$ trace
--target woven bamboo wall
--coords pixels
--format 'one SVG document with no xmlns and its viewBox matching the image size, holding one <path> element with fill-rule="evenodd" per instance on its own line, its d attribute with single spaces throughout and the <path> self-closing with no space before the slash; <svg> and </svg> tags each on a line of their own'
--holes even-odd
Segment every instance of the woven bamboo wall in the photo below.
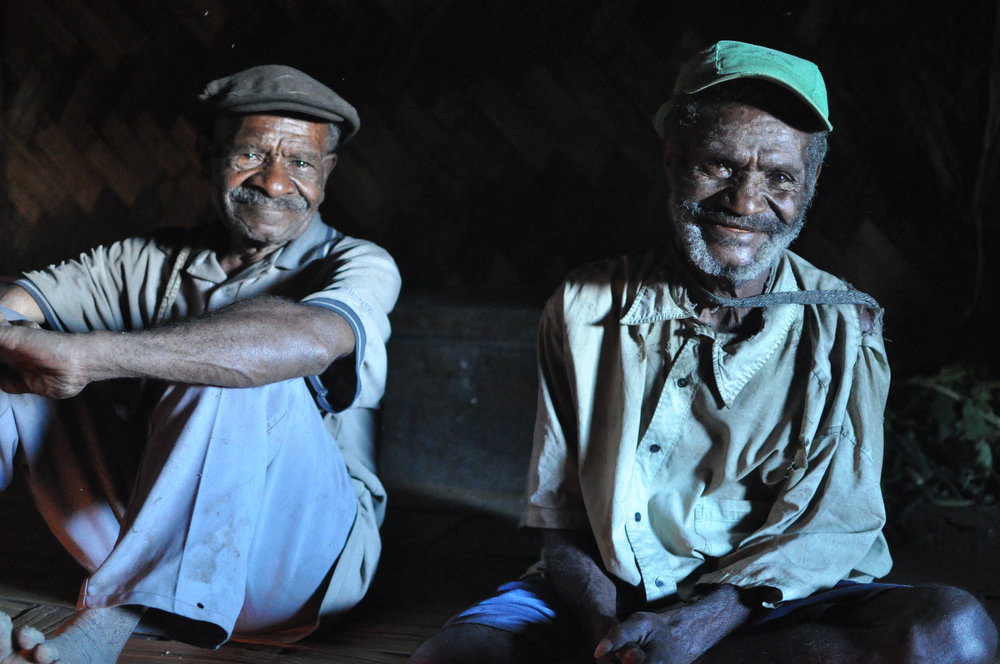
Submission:
<svg viewBox="0 0 1000 664">
<path fill-rule="evenodd" d="M 961 330 L 996 334 L 996 303 L 979 296 L 972 327 L 961 323 L 980 286 L 996 285 L 997 269 L 989 261 L 977 282 L 977 248 L 989 256 L 997 247 L 997 156 L 992 139 L 1000 114 L 989 103 L 990 86 L 997 87 L 995 0 L 885 2 L 838 0 L 697 3 L 656 0 L 283 0 L 255 3 L 220 0 L 3 0 L 2 60 L 4 196 L 0 258 L 5 273 L 68 257 L 90 245 L 166 224 L 191 224 L 209 212 L 185 107 L 208 79 L 251 65 L 277 61 L 299 67 L 328 83 L 360 108 L 362 131 L 343 151 L 323 210 L 328 222 L 386 245 L 400 261 L 409 297 L 538 306 L 571 265 L 662 240 L 664 194 L 649 116 L 667 94 L 677 65 L 692 49 L 718 38 L 737 38 L 783 48 L 818 61 L 828 80 L 836 130 L 810 223 L 797 247 L 810 259 L 851 279 L 890 307 L 890 334 L 924 364 L 949 359 L 936 340 Z"/>
</svg>

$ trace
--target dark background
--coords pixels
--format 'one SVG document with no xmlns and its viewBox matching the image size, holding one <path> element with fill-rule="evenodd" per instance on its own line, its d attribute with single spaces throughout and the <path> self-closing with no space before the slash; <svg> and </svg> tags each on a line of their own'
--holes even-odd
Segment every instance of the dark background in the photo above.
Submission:
<svg viewBox="0 0 1000 664">
<path fill-rule="evenodd" d="M 388 247 L 403 271 L 404 291 L 393 325 L 379 474 L 391 492 L 383 589 L 419 573 L 428 588 L 403 595 L 437 602 L 441 586 L 460 587 L 469 597 L 447 606 L 440 619 L 493 586 L 470 584 L 464 570 L 480 565 L 486 585 L 497 581 L 497 564 L 523 570 L 514 530 L 531 441 L 534 400 L 534 327 L 543 301 L 573 265 L 600 257 L 653 247 L 665 240 L 665 192 L 651 115 L 668 95 L 678 67 L 692 52 L 718 39 L 739 39 L 782 49 L 816 61 L 826 77 L 835 129 L 810 220 L 795 249 L 816 264 L 848 279 L 884 303 L 895 394 L 907 398 L 907 377 L 958 362 L 1000 370 L 997 235 L 1000 218 L 1000 41 L 997 0 L 761 0 L 757 2 L 643 0 L 0 0 L 0 276 L 73 256 L 89 246 L 169 224 L 192 224 L 211 214 L 186 109 L 208 80 L 256 64 L 288 63 L 329 84 L 359 109 L 361 133 L 342 149 L 322 213 L 330 224 Z M 953 583 L 985 593 L 997 614 L 998 510 L 958 510 L 919 502 L 915 488 L 891 483 L 895 477 L 913 478 L 913 463 L 929 457 L 899 448 L 896 435 L 886 451 L 891 540 L 899 580 Z M 44 531 L 38 524 L 0 542 L 6 576 L 59 580 L 32 533 Z M 446 525 L 427 519 L 417 497 L 505 516 L 501 525 L 470 529 L 466 517 L 444 510 Z M 959 447 L 922 402 L 912 402 L 927 415 L 905 430 L 923 432 L 939 447 Z M 7 519 L 29 514 L 24 497 L 0 510 Z M 430 541 L 449 555 L 444 564 L 427 562 Z M 416 536 L 412 550 L 400 545 L 400 532 Z M 974 467 L 948 458 L 950 472 Z M 416 604 L 426 625 L 427 606 Z"/>
<path fill-rule="evenodd" d="M 828 82 L 835 131 L 810 221 L 796 247 L 805 257 L 871 293 L 886 306 L 889 348 L 898 374 L 930 371 L 958 359 L 996 366 L 997 285 L 998 132 L 998 3 L 989 0 L 886 2 L 839 0 L 724 2 L 629 0 L 278 0 L 267 2 L 212 0 L 4 0 L 1 75 L 3 108 L 0 271 L 9 273 L 72 256 L 88 246 L 165 224 L 192 224 L 208 211 L 205 188 L 193 152 L 193 131 L 183 112 L 207 80 L 248 66 L 275 62 L 293 65 L 324 81 L 359 108 L 363 129 L 342 151 L 324 207 L 325 219 L 343 231 L 378 241 L 396 256 L 404 276 L 404 301 L 538 308 L 568 269 L 583 261 L 663 242 L 665 194 L 650 116 L 668 95 L 678 66 L 692 51 L 720 38 L 745 40 L 793 52 L 818 63 Z"/>
</svg>

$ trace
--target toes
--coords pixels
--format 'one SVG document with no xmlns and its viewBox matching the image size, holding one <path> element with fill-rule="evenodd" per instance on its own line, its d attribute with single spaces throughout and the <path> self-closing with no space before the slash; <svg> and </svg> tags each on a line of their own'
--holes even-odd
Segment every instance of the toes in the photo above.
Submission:
<svg viewBox="0 0 1000 664">
<path fill-rule="evenodd" d="M 16 630 L 15 635 L 18 647 L 23 650 L 30 650 L 36 646 L 44 642 L 45 638 L 43 634 L 35 628 L 30 626 L 22 626 Z"/>
<path fill-rule="evenodd" d="M 7 614 L 0 612 L 0 657 L 5 657 L 13 653 L 12 639 L 12 620 Z"/>
<path fill-rule="evenodd" d="M 55 664 L 58 660 L 58 649 L 52 643 L 46 642 L 40 644 L 35 647 L 31 654 L 31 661 L 37 664 Z"/>
<path fill-rule="evenodd" d="M 34 664 L 55 664 L 58 660 L 58 649 L 52 644 L 45 641 L 45 637 L 42 632 L 32 626 L 22 626 L 13 633 L 21 651 L 20 656 L 16 661 L 23 657 L 25 661 Z"/>
</svg>

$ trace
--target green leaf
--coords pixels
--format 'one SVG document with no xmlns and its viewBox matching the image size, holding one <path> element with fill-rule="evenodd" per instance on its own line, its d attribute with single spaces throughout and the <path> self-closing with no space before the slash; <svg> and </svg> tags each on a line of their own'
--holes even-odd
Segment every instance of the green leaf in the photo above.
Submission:
<svg viewBox="0 0 1000 664">
<path fill-rule="evenodd" d="M 994 457 L 990 444 L 985 440 L 980 440 L 975 442 L 976 458 L 976 465 L 986 469 L 992 469 Z"/>
<path fill-rule="evenodd" d="M 993 433 L 993 428 L 987 420 L 981 405 L 971 401 L 966 401 L 963 405 L 962 411 L 961 436 L 966 440 L 980 442 L 989 436 Z"/>
</svg>

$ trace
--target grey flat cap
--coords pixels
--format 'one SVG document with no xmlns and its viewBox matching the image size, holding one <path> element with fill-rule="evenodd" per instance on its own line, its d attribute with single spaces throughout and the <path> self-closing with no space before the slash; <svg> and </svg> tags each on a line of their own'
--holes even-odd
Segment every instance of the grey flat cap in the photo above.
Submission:
<svg viewBox="0 0 1000 664">
<path fill-rule="evenodd" d="M 355 108 L 332 90 L 299 70 L 283 65 L 261 65 L 209 82 L 198 98 L 203 111 L 218 113 L 273 113 L 290 112 L 337 124 L 341 132 L 340 143 L 344 143 L 356 133 L 360 126 L 360 121 Z"/>
</svg>

